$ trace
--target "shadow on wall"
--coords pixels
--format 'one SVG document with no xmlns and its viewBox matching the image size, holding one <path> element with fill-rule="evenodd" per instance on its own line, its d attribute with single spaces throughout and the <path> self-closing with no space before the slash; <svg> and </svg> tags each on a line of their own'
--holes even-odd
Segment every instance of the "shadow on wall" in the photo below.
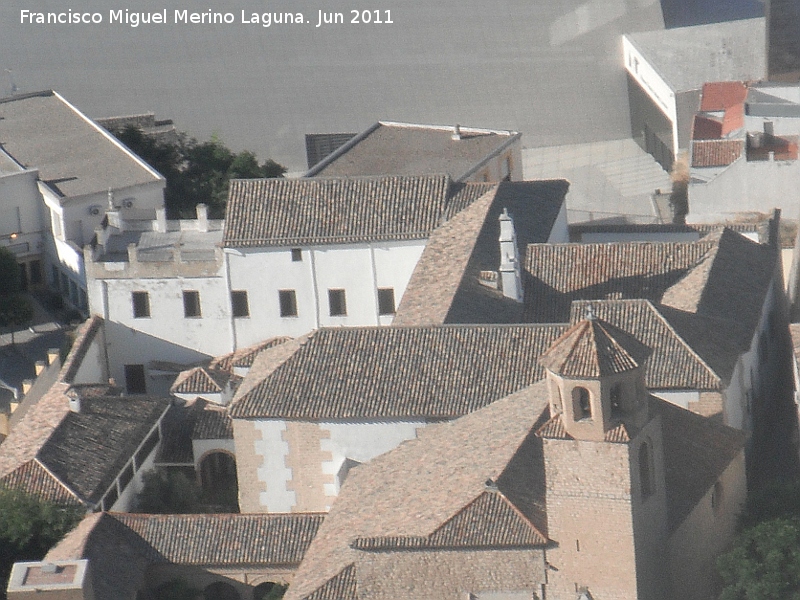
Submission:
<svg viewBox="0 0 800 600">
<path fill-rule="evenodd" d="M 661 7 L 666 29 L 681 27 L 738 20 L 764 16 L 764 3 L 757 0 L 661 0 Z"/>
</svg>

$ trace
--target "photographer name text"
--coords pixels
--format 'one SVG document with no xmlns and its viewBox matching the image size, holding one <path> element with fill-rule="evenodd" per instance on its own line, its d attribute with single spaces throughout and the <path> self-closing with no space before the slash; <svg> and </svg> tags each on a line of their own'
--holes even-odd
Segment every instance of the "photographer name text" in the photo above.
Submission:
<svg viewBox="0 0 800 600">
<path fill-rule="evenodd" d="M 116 25 L 125 25 L 134 28 L 144 25 L 176 24 L 183 25 L 257 25 L 263 27 L 304 24 L 311 24 L 318 28 L 333 25 L 393 24 L 391 9 L 354 9 L 341 12 L 317 11 L 310 16 L 302 12 L 257 12 L 244 9 L 236 12 L 218 12 L 210 10 L 202 12 L 193 12 L 186 9 L 163 10 L 152 12 L 137 12 L 126 9 L 111 9 L 107 13 L 70 10 L 58 12 L 38 12 L 22 8 L 20 12 L 20 23 L 27 25 L 97 25 L 105 23 Z"/>
</svg>

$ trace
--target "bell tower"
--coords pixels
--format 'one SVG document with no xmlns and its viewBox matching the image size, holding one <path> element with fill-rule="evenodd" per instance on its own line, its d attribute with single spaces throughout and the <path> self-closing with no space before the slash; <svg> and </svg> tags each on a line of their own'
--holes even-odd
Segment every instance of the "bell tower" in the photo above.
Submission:
<svg viewBox="0 0 800 600">
<path fill-rule="evenodd" d="M 560 415 L 565 431 L 575 439 L 603 441 L 607 432 L 622 424 L 632 430 L 641 428 L 648 420 L 648 395 L 644 380 L 644 363 L 652 351 L 635 338 L 611 324 L 596 318 L 589 307 L 587 317 L 569 330 L 538 360 L 545 367 L 550 393 L 550 415 Z"/>
<path fill-rule="evenodd" d="M 666 583 L 663 556 L 666 549 L 666 492 L 661 417 L 645 386 L 645 363 L 652 350 L 624 330 L 595 317 L 590 307 L 585 319 L 574 325 L 538 359 L 545 369 L 549 389 L 550 419 L 536 432 L 542 442 L 545 470 L 548 537 L 556 544 L 549 552 L 548 597 L 554 600 L 577 598 L 581 590 L 595 598 L 628 598 L 638 600 L 663 600 Z"/>
</svg>

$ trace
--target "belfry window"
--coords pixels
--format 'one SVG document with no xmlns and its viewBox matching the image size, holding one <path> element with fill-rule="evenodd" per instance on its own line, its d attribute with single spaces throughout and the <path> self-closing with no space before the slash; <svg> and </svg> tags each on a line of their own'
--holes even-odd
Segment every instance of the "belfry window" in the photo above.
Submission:
<svg viewBox="0 0 800 600">
<path fill-rule="evenodd" d="M 612 415 L 617 416 L 621 414 L 622 410 L 622 384 L 618 382 L 613 385 L 610 391 L 610 399 L 611 411 Z"/>
<path fill-rule="evenodd" d="M 575 420 L 591 419 L 592 415 L 589 390 L 583 387 L 575 387 L 572 392 L 575 417 Z"/>
</svg>

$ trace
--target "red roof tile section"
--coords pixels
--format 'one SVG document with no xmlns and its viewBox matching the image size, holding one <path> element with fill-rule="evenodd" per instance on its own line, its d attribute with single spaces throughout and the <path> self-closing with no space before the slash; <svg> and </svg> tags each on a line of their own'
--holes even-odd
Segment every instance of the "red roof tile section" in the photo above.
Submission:
<svg viewBox="0 0 800 600">
<path fill-rule="evenodd" d="M 732 140 L 702 140 L 694 141 L 692 145 L 692 167 L 720 167 L 729 165 L 741 157 L 744 151 L 745 145 L 745 140 L 741 139 L 736 139 Z"/>
<path fill-rule="evenodd" d="M 728 81 L 724 82 L 715 82 L 703 84 L 702 95 L 700 111 L 723 111 L 734 105 L 744 103 L 747 96 L 747 87 L 743 82 L 737 81 Z"/>
</svg>

